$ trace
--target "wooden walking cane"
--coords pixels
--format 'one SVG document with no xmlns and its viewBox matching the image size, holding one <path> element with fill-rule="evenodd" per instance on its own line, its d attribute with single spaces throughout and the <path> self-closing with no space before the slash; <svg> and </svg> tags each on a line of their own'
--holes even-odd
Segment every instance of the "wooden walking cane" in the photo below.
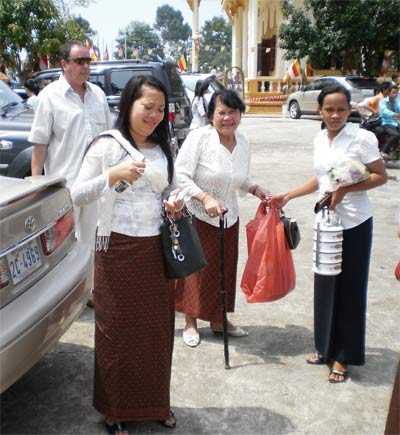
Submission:
<svg viewBox="0 0 400 435">
<path fill-rule="evenodd" d="M 230 369 L 229 358 L 228 332 L 227 310 L 226 301 L 225 276 L 225 261 L 224 238 L 225 215 L 228 210 L 224 208 L 223 215 L 220 219 L 219 223 L 220 229 L 220 287 L 222 307 L 223 321 L 223 329 L 224 347 L 225 365 L 225 369 Z"/>
</svg>

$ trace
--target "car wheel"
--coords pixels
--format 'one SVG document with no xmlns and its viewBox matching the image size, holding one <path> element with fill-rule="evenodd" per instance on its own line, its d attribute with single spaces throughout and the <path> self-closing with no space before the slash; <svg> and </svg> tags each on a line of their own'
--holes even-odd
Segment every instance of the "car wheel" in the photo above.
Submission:
<svg viewBox="0 0 400 435">
<path fill-rule="evenodd" d="M 301 112 L 299 104 L 295 101 L 294 101 L 290 103 L 289 110 L 290 117 L 293 119 L 299 119 L 301 116 Z"/>
</svg>

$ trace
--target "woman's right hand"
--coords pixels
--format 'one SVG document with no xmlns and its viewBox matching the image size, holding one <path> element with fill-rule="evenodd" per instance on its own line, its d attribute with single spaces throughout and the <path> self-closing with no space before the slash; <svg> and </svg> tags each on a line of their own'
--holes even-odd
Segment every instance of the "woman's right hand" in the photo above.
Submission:
<svg viewBox="0 0 400 435">
<path fill-rule="evenodd" d="M 124 162 L 117 165 L 109 169 L 109 181 L 110 187 L 114 186 L 119 180 L 132 181 L 137 181 L 143 174 L 145 170 L 146 165 L 144 161 L 137 162 L 131 161 L 127 161 L 129 162 Z"/>
<path fill-rule="evenodd" d="M 286 193 L 282 193 L 284 194 L 273 195 L 269 202 L 268 200 L 267 202 L 271 203 L 278 209 L 282 209 L 287 203 L 290 199 L 289 195 Z"/>
<path fill-rule="evenodd" d="M 210 217 L 215 217 L 220 216 L 218 217 L 223 218 L 223 213 L 224 209 L 218 200 L 214 198 L 211 195 L 207 194 L 206 195 L 203 201 L 203 205 L 207 213 Z"/>
</svg>

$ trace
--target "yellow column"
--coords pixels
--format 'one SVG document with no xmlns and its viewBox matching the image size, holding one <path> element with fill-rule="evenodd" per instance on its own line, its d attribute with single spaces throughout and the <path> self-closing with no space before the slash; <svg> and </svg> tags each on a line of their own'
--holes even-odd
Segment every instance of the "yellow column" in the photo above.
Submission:
<svg viewBox="0 0 400 435">
<path fill-rule="evenodd" d="M 200 41 L 202 37 L 199 31 L 199 0 L 192 0 L 193 10 L 192 33 L 192 53 L 191 57 L 192 63 L 192 72 L 197 72 L 199 69 L 198 61 Z"/>
</svg>

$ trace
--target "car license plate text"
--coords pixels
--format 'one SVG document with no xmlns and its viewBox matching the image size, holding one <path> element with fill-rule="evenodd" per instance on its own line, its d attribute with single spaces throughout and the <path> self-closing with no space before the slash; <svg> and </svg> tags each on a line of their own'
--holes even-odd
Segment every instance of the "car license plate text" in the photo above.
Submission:
<svg viewBox="0 0 400 435">
<path fill-rule="evenodd" d="M 39 251 L 37 245 L 36 240 L 32 240 L 22 245 L 7 255 L 8 262 L 12 280 L 14 285 L 18 283 L 24 279 L 41 266 L 41 260 Z"/>
</svg>

